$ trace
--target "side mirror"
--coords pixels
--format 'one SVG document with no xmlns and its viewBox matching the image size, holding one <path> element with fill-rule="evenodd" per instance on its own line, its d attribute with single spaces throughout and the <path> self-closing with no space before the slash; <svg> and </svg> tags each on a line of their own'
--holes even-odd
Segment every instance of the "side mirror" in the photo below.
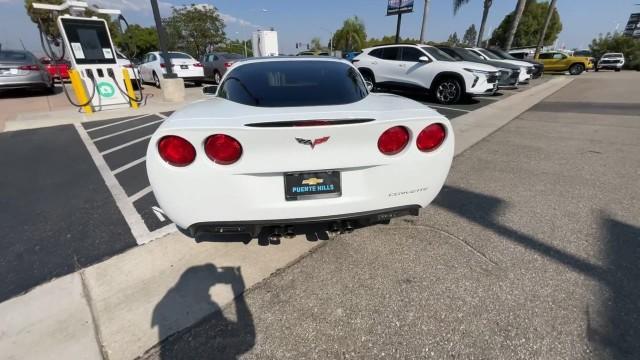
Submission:
<svg viewBox="0 0 640 360">
<path fill-rule="evenodd" d="M 368 91 L 370 92 L 372 91 L 374 87 L 372 82 L 370 81 L 365 81 L 365 85 Z"/>
<path fill-rule="evenodd" d="M 429 58 L 426 56 L 422 56 L 418 58 L 418 61 L 421 63 L 426 63 L 430 62 Z"/>
<path fill-rule="evenodd" d="M 202 91 L 204 95 L 215 96 L 217 92 L 218 88 L 218 85 L 210 85 L 208 86 L 204 86 L 202 89 Z"/>
</svg>

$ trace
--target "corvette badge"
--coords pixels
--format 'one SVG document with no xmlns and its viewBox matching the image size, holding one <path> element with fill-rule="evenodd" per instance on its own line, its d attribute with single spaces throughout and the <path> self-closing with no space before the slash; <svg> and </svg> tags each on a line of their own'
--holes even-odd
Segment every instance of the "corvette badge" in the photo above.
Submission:
<svg viewBox="0 0 640 360">
<path fill-rule="evenodd" d="M 318 138 L 313 140 L 300 138 L 296 138 L 296 140 L 299 144 L 306 145 L 310 146 L 312 150 L 313 148 L 314 150 L 315 146 L 319 145 L 328 141 L 331 138 L 328 136 L 320 138 Z"/>
</svg>

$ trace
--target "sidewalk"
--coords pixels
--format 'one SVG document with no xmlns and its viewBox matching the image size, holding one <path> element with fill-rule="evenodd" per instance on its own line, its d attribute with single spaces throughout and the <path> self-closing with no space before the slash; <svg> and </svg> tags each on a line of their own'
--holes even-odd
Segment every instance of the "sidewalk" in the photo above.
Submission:
<svg viewBox="0 0 640 360">
<path fill-rule="evenodd" d="M 132 359 L 142 354 L 165 337 L 190 326 L 228 304 L 240 293 L 300 259 L 323 242 L 317 239 L 300 237 L 284 240 L 280 246 L 259 247 L 254 241 L 249 245 L 238 243 L 196 243 L 177 232 L 165 237 L 135 248 L 93 266 L 42 285 L 23 295 L 0 304 L 0 354 L 9 358 L 47 359 L 51 358 Z M 558 77 L 536 87 L 457 118 L 452 122 L 456 135 L 456 154 L 461 153 L 546 97 L 568 84 L 573 78 Z M 283 299 L 288 300 L 287 294 L 282 294 Z"/>
<path fill-rule="evenodd" d="M 55 95 L 47 95 L 34 92 L 21 91 L 7 92 L 0 93 L 0 106 L 3 110 L 0 116 L 0 131 L 11 131 L 75 123 L 87 122 L 104 119 L 155 113 L 175 110 L 189 103 L 206 98 L 202 93 L 202 87 L 195 87 L 188 85 L 185 89 L 185 101 L 181 103 L 165 102 L 162 97 L 162 91 L 150 85 L 144 86 L 143 93 L 146 100 L 137 110 L 127 108 L 102 111 L 91 114 L 80 113 L 77 108 L 71 105 L 64 94 L 60 84 L 57 84 Z M 71 91 L 70 84 L 66 84 L 68 91 Z"/>
</svg>

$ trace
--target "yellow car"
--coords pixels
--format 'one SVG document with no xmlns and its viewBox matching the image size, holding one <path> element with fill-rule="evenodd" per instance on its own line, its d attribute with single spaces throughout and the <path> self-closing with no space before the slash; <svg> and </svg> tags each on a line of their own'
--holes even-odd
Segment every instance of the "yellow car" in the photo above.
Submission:
<svg viewBox="0 0 640 360">
<path fill-rule="evenodd" d="M 561 52 L 547 52 L 539 54 L 535 60 L 544 63 L 544 72 L 564 72 L 568 71 L 572 75 L 578 75 L 587 70 L 593 69 L 594 65 L 592 59 L 588 57 L 576 56 L 571 56 Z"/>
</svg>

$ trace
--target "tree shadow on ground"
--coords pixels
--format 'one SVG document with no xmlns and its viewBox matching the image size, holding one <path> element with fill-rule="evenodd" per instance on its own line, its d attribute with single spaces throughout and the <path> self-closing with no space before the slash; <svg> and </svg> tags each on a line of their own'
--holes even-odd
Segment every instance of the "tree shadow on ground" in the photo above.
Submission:
<svg viewBox="0 0 640 360">
<path fill-rule="evenodd" d="M 170 289 L 156 306 L 153 313 L 151 325 L 158 328 L 160 344 L 150 351 L 150 358 L 169 359 L 234 359 L 248 351 L 254 346 L 256 334 L 252 315 L 243 295 L 245 287 L 240 268 L 232 267 L 216 267 L 212 263 L 188 268 L 174 286 Z M 210 292 L 213 287 L 228 284 L 233 292 L 236 320 L 232 321 L 223 314 L 219 305 L 212 300 Z M 193 326 L 180 331 L 178 330 L 193 325 Z"/>
<path fill-rule="evenodd" d="M 615 220 L 605 214 L 601 214 L 602 242 L 606 264 L 602 266 L 592 263 L 508 226 L 499 223 L 497 219 L 498 213 L 507 203 L 499 198 L 451 186 L 445 186 L 438 197 L 434 201 L 434 205 L 467 219 L 505 238 L 563 265 L 572 271 L 580 273 L 599 282 L 605 291 L 598 295 L 600 303 L 597 311 L 591 315 L 587 309 L 587 338 L 596 352 L 612 359 L 640 359 L 640 228 Z M 592 324 L 592 316 L 597 324 Z"/>
</svg>

